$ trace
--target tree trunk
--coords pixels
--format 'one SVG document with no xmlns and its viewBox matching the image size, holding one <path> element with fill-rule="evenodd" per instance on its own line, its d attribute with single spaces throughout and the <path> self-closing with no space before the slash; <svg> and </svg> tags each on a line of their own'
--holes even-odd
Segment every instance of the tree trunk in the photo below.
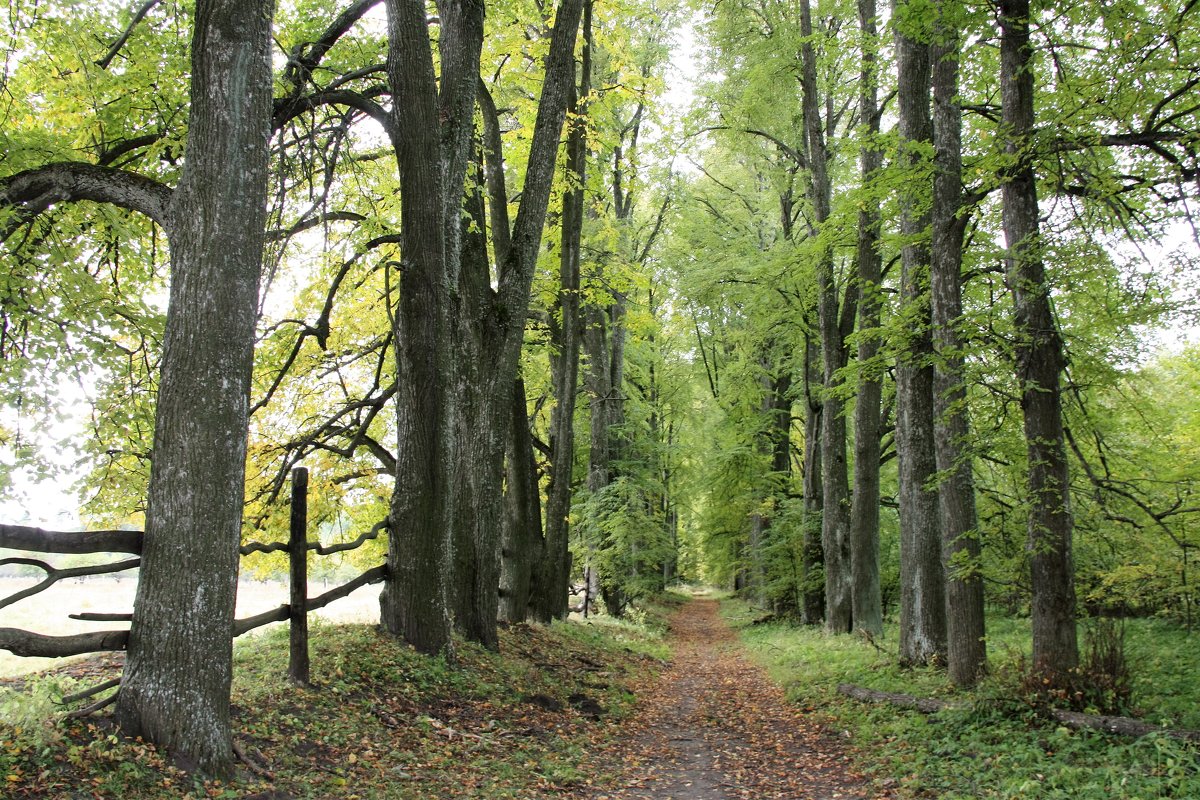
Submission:
<svg viewBox="0 0 1200 800">
<path fill-rule="evenodd" d="M 584 204 L 584 189 L 587 155 L 586 125 L 582 117 L 586 115 L 586 96 L 590 90 L 591 38 L 591 2 L 585 6 L 583 24 L 584 45 L 579 93 L 570 97 L 569 110 L 572 120 L 567 145 L 567 170 L 572 177 L 571 188 L 563 197 L 560 254 L 560 286 L 557 303 L 560 314 L 551 316 L 551 341 L 556 354 L 551 357 L 552 384 L 555 404 L 551 417 L 550 445 L 551 449 L 550 478 L 547 490 L 545 552 L 540 568 L 539 595 L 534 613 L 541 622 L 565 618 L 568 612 L 570 568 L 569 543 L 569 520 L 575 452 L 574 420 L 578 382 L 580 342 L 580 313 L 579 309 L 580 257 Z"/>
<path fill-rule="evenodd" d="M 500 607 L 500 619 L 510 623 L 523 622 L 528 616 L 531 598 L 531 581 L 535 565 L 545 560 L 542 535 L 540 496 L 536 464 L 527 416 L 527 401 L 523 381 L 519 379 L 515 384 L 511 414 L 509 444 L 506 462 L 505 512 L 503 529 Z"/>
<path fill-rule="evenodd" d="M 591 403 L 591 445 L 587 486 L 589 493 L 596 495 L 618 478 L 613 463 L 620 447 L 619 429 L 623 422 L 622 384 L 624 349 L 624 299 L 617 293 L 607 307 L 589 306 L 583 313 L 587 321 L 583 337 L 583 344 L 588 357 L 587 386 Z M 625 600 L 622 588 L 623 576 L 614 574 L 607 570 L 594 570 L 598 576 L 599 593 L 610 615 L 619 616 L 623 611 Z M 603 548 L 609 544 L 601 540 L 598 545 Z"/>
<path fill-rule="evenodd" d="M 584 0 L 564 0 L 557 9 L 526 169 L 519 210 L 506 251 L 497 250 L 497 288 L 491 289 L 490 282 L 466 276 L 460 281 L 461 303 L 457 320 L 459 350 L 470 384 L 460 384 L 460 396 L 471 400 L 463 404 L 457 428 L 464 437 L 457 468 L 461 475 L 469 476 L 464 497 L 470 497 L 470 507 L 459 512 L 455 579 L 459 589 L 456 622 L 468 638 L 493 648 L 499 644 L 496 628 L 500 563 L 499 534 L 503 500 L 501 485 L 506 441 L 535 266 L 540 246 L 552 185 L 560 137 L 575 77 L 574 51 Z"/>
<path fill-rule="evenodd" d="M 959 33 L 946 25 L 946 11 L 953 0 L 938 0 L 939 21 L 931 54 L 934 115 L 935 172 L 933 186 L 931 257 L 931 314 L 935 346 L 934 403 L 937 471 L 943 477 L 938 487 L 946 578 L 947 666 L 950 679 L 957 686 L 971 687 L 986 667 L 983 583 L 979 571 L 980 543 L 978 539 L 962 336 L 959 331 L 962 313 L 961 261 L 965 222 L 962 213 L 961 113 L 958 103 Z"/>
<path fill-rule="evenodd" d="M 778 496 L 783 485 L 779 482 L 779 467 L 776 456 L 780 434 L 780 391 L 786 393 L 789 381 L 786 375 L 781 377 L 771 375 L 770 352 L 774 349 L 768 344 L 762 363 L 763 372 L 759 381 L 762 394 L 761 409 L 767 425 L 756 435 L 756 445 L 761 457 L 770 460 L 770 473 L 761 488 L 757 504 L 761 508 L 770 507 Z M 750 515 L 747 554 L 742 592 L 754 601 L 761 603 L 767 600 L 766 584 L 768 579 L 767 552 L 771 521 L 769 513 L 759 510 Z M 786 457 L 782 468 L 787 469 Z M 785 415 L 789 409 L 784 406 Z M 785 426 L 784 435 L 789 431 Z M 787 418 L 790 424 L 790 414 Z"/>
<path fill-rule="evenodd" d="M 824 582 L 819 576 L 823 569 L 824 560 L 822 544 L 822 505 L 823 499 L 821 455 L 822 403 L 818 396 L 821 383 L 819 348 L 810 335 L 805 334 L 805 392 L 804 453 L 802 483 L 803 505 L 804 510 L 799 583 L 799 592 L 801 596 L 801 620 L 806 624 L 823 624 L 825 613 L 825 599 Z"/>
<path fill-rule="evenodd" d="M 850 503 L 846 446 L 847 433 L 843 402 L 838 394 L 842 381 L 838 371 L 843 364 L 844 343 L 839 324 L 839 300 L 832 251 L 826 245 L 819 247 L 816 257 L 818 311 L 823 369 L 823 387 L 821 425 L 821 459 L 823 470 L 822 544 L 825 568 L 825 625 L 833 633 L 849 633 L 852 629 L 851 569 L 849 531 Z M 817 237 L 829 217 L 831 208 L 831 188 L 821 114 L 810 0 L 801 0 L 802 62 L 802 102 L 810 177 L 809 198 L 812 205 L 811 237 Z"/>
<path fill-rule="evenodd" d="M 879 562 L 880 480 L 882 375 L 874 365 L 880 348 L 882 258 L 879 249 L 881 218 L 878 201 L 867 201 L 860 209 L 858 217 L 857 278 L 862 299 L 859 318 L 858 361 L 862 369 L 855 407 L 855 457 L 850 529 L 852 586 L 852 610 L 855 627 L 877 636 L 882 633 L 882 605 Z M 863 55 L 860 83 L 860 113 L 868 140 L 860 149 L 861 185 L 869 190 L 882 164 L 882 152 L 873 140 L 879 134 L 877 47 L 876 0 L 859 0 L 858 9 Z"/>
<path fill-rule="evenodd" d="M 929 48 L 917 14 L 904 14 L 903 0 L 895 3 L 900 143 L 900 165 L 910 176 L 900 194 L 901 232 L 905 242 L 902 249 L 902 312 L 905 335 L 897 366 L 897 448 L 899 460 L 900 551 L 900 660 L 907 664 L 925 664 L 944 659 L 946 644 L 945 592 L 937 493 L 930 485 L 937 472 L 933 426 L 933 378 L 928 286 L 929 249 L 919 242 L 928 229 L 927 192 L 923 191 L 921 177 L 926 174 L 920 147 L 931 140 Z"/>
<path fill-rule="evenodd" d="M 781 366 L 776 375 L 771 378 L 768 410 L 770 417 L 766 434 L 770 448 L 773 498 L 773 507 L 778 508 L 791 494 L 791 444 L 792 406 L 791 391 L 792 379 L 790 366 Z M 768 557 L 768 565 L 765 571 L 765 577 L 775 581 L 778 577 L 772 574 L 770 566 L 779 564 L 781 549 L 773 540 L 784 534 L 770 519 L 766 517 L 764 535 L 765 553 Z M 776 613 L 792 614 L 799 611 L 799 594 L 790 591 L 781 597 L 778 592 L 772 592 L 764 585 L 764 592 Z M 790 561 L 792 555 L 789 548 L 787 552 Z"/>
<path fill-rule="evenodd" d="M 390 508 L 389 579 L 381 595 L 381 620 L 385 629 L 428 654 L 451 648 L 451 550 L 455 523 L 456 469 L 458 462 L 458 384 L 451 293 L 459 278 L 460 231 L 459 210 L 466 170 L 482 36 L 483 7 L 477 2 L 444 3 L 441 24 L 442 95 L 435 75 L 425 5 L 417 0 L 387 0 L 388 42 L 387 72 L 393 95 L 390 132 L 400 174 L 402 255 L 398 299 L 394 316 L 397 368 L 397 472 Z"/>
<path fill-rule="evenodd" d="M 1002 115 L 1007 140 L 1006 149 L 1013 161 L 1009 180 L 1003 185 L 1003 223 L 1008 252 L 1006 259 L 1007 282 L 1014 301 L 1016 380 L 1021 389 L 1029 473 L 1028 484 L 1030 508 L 1027 545 L 1031 564 L 1033 665 L 1054 683 L 1059 681 L 1078 664 L 1075 591 L 1072 558 L 1072 520 L 1069 507 L 1069 475 L 1065 449 L 1059 376 L 1064 364 L 1063 345 L 1054 319 L 1041 251 L 1037 187 L 1029 153 L 1034 126 L 1034 78 L 1029 32 L 1030 12 L 1028 0 L 1000 0 Z"/>
<path fill-rule="evenodd" d="M 184 172 L 172 204 L 168 231 L 172 270 L 140 578 L 116 717 L 124 731 L 170 749 L 182 762 L 223 778 L 233 771 L 229 710 L 233 624 L 242 518 L 249 395 L 263 241 L 271 107 L 271 25 L 273 2 L 198 1 L 192 43 L 191 111 Z"/>
<path fill-rule="evenodd" d="M 404 261 L 397 318 L 399 452 L 389 562 L 397 574 L 382 596 L 385 626 L 425 652 L 447 648 L 451 618 L 468 637 L 495 648 L 500 560 L 499 533 L 503 499 L 500 488 L 509 418 L 536 256 L 540 245 L 558 145 L 574 70 L 573 51 L 583 0 L 564 0 L 556 14 L 519 212 L 510 238 L 506 221 L 497 237 L 498 287 L 479 279 L 488 268 L 473 252 L 462 258 L 463 229 L 460 213 L 479 79 L 483 5 L 475 0 L 440 3 L 441 95 L 434 77 L 424 4 L 409 0 L 389 0 L 389 78 L 394 92 L 392 136 L 400 167 Z M 487 174 L 489 186 L 504 173 L 494 169 Z"/>
</svg>

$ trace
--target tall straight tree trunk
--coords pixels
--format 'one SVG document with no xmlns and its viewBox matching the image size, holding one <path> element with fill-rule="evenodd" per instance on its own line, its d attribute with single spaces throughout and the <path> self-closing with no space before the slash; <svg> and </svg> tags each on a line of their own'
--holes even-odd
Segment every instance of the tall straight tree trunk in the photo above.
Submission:
<svg viewBox="0 0 1200 800">
<path fill-rule="evenodd" d="M 578 382 L 581 329 L 579 303 L 581 237 L 584 213 L 584 191 L 587 154 L 586 99 L 590 91 L 591 54 L 591 1 L 585 5 L 582 28 L 584 42 L 579 91 L 571 95 L 569 112 L 572 119 L 567 145 L 567 171 L 573 179 L 571 190 L 564 194 L 561 225 L 559 315 L 551 321 L 551 338 L 557 352 L 550 362 L 555 405 L 551 417 L 550 445 L 551 449 L 550 480 L 547 490 L 545 534 L 546 552 L 541 565 L 540 593 L 535 605 L 535 615 L 543 622 L 567 617 L 571 563 L 569 549 L 569 518 L 575 451 L 574 420 Z"/>
<path fill-rule="evenodd" d="M 946 580 L 947 632 L 947 667 L 950 680 L 958 686 L 972 686 L 986 667 L 986 652 L 983 583 L 978 567 L 981 551 L 977 528 L 963 344 L 960 332 L 962 309 L 961 265 L 965 218 L 962 213 L 961 110 L 958 104 L 959 33 L 947 19 L 957 0 L 938 0 L 938 23 L 931 53 L 935 158 L 932 211 L 931 268 L 931 313 L 935 346 L 934 401 L 937 470 L 943 477 L 938 487 Z"/>
<path fill-rule="evenodd" d="M 765 548 L 771 522 L 769 512 L 757 510 L 750 515 L 746 554 L 741 592 L 756 602 L 761 603 L 766 599 L 765 587 L 767 579 L 767 572 Z M 771 459 L 773 473 L 776 430 L 776 401 L 775 384 L 777 379 L 770 374 L 771 367 L 769 353 L 771 349 L 769 345 L 761 363 L 763 370 L 759 383 L 762 394 L 761 411 L 767 422 L 765 426 L 755 437 L 755 443 L 760 456 Z M 761 495 L 755 503 L 761 509 L 767 506 L 777 492 L 773 474 L 760 489 Z"/>
<path fill-rule="evenodd" d="M 863 369 L 855 406 L 855 462 L 850 525 L 852 588 L 852 610 L 855 627 L 875 635 L 882 634 L 882 604 L 879 562 L 881 422 L 882 376 L 875 363 L 880 347 L 882 257 L 879 248 L 881 218 L 878 201 L 866 200 L 859 210 L 856 261 L 860 300 L 858 360 Z M 857 0 L 862 47 L 862 67 L 860 79 L 860 113 L 866 141 L 859 151 L 862 186 L 869 190 L 882 165 L 882 152 L 875 141 L 880 129 L 880 115 L 878 107 L 878 72 L 876 50 L 878 46 L 877 11 L 875 0 Z"/>
<path fill-rule="evenodd" d="M 998 4 L 1001 32 L 1002 121 L 1007 140 L 1006 149 L 1013 161 L 1009 178 L 1003 187 L 1003 223 L 1008 252 L 1006 260 L 1007 281 L 1014 303 L 1016 378 L 1021 389 L 1028 460 L 1030 513 L 1027 545 L 1031 565 L 1033 665 L 1054 683 L 1078 664 L 1076 601 L 1072 555 L 1072 521 L 1069 505 L 1069 472 L 1065 449 L 1059 377 L 1064 365 L 1063 346 L 1052 310 L 1041 250 L 1037 187 L 1029 152 L 1034 126 L 1034 76 L 1029 32 L 1030 0 L 1002 0 Z"/>
<path fill-rule="evenodd" d="M 937 472 L 933 425 L 933 378 L 928 286 L 929 248 L 923 241 L 930 219 L 925 207 L 929 196 L 921 189 L 924 166 L 920 148 L 931 140 L 929 49 L 919 15 L 908 8 L 906 0 L 898 0 L 893 5 L 896 33 L 901 164 L 911 174 L 900 194 L 902 246 L 902 314 L 906 336 L 897 364 L 897 449 L 899 460 L 900 551 L 900 660 L 907 664 L 923 664 L 944 660 L 946 644 L 945 594 L 937 491 L 930 485 Z"/>
<path fill-rule="evenodd" d="M 540 243 L 568 92 L 573 80 L 573 49 L 583 0 L 564 0 L 556 15 L 518 215 L 510 237 L 507 224 L 496 226 L 499 285 L 494 289 L 478 275 L 488 270 L 475 253 L 463 258 L 462 206 L 477 95 L 484 5 L 478 0 L 439 3 L 441 80 L 434 73 L 425 4 L 416 0 L 388 0 L 388 74 L 394 99 L 389 128 L 400 171 L 403 263 L 396 315 L 398 453 L 396 486 L 392 498 L 389 555 L 392 577 L 380 598 L 384 627 L 426 653 L 449 648 L 452 619 L 468 637 L 495 648 L 500 560 L 499 532 L 503 499 L 500 487 L 511 406 L 535 260 Z M 487 174 L 489 186 L 503 179 L 502 169 Z M 489 135 L 489 147 L 498 145 L 499 137 Z"/>
<path fill-rule="evenodd" d="M 172 274 L 156 419 L 141 572 L 116 716 L 124 731 L 170 749 L 175 756 L 209 774 L 227 776 L 233 768 L 229 699 L 232 669 L 232 636 L 242 518 L 249 393 L 263 243 L 271 109 L 271 31 L 272 1 L 198 0 L 192 42 L 191 105 L 184 171 L 170 208 L 169 240 Z"/>
<path fill-rule="evenodd" d="M 623 328 L 624 324 L 623 299 L 616 296 L 608 307 L 592 305 L 583 312 L 586 322 L 582 343 L 588 358 L 586 384 L 590 399 L 591 443 L 587 487 L 590 494 L 595 495 L 602 491 L 617 478 L 613 464 L 619 447 L 618 428 L 623 423 L 622 390 L 621 377 L 623 371 L 619 362 L 623 360 Z M 609 614 L 617 617 L 624 608 L 624 598 L 621 589 L 621 576 L 608 574 L 593 567 L 593 574 L 597 575 L 597 588 Z M 607 543 L 598 542 L 603 548 Z"/>
<path fill-rule="evenodd" d="M 381 595 L 381 620 L 385 629 L 428 654 L 451 647 L 451 551 L 455 522 L 458 392 L 451 290 L 459 279 L 460 227 L 459 212 L 471 138 L 471 123 L 482 42 L 483 4 L 469 0 L 443 3 L 440 40 L 441 82 L 435 74 L 425 4 L 419 0 L 387 0 L 388 28 L 387 72 L 394 99 L 389 128 L 400 174 L 402 259 L 394 318 L 397 367 L 397 473 L 390 506 L 389 579 Z"/>
<path fill-rule="evenodd" d="M 832 252 L 827 245 L 820 245 L 817 257 L 818 311 L 823 367 L 821 450 L 823 494 L 822 539 L 825 568 L 825 624 L 832 633 L 849 633 L 852 629 L 851 567 L 849 527 L 850 500 L 846 451 L 847 432 L 844 405 L 838 394 L 842 381 L 838 372 L 844 361 L 844 342 L 839 323 L 839 300 Z M 832 189 L 829 174 L 820 105 L 810 0 L 801 0 L 802 62 L 802 102 L 810 180 L 809 198 L 812 205 L 811 237 L 818 237 L 830 215 Z"/>
<path fill-rule="evenodd" d="M 770 420 L 768 432 L 771 448 L 771 468 L 776 501 L 787 499 L 791 491 L 791 432 L 793 417 L 791 390 L 792 378 L 790 366 L 784 365 L 771 380 L 771 391 Z M 797 595 L 790 593 L 786 598 L 772 597 L 772 607 L 775 612 L 794 613 L 799 610 Z M 769 551 L 774 552 L 771 540 L 780 535 L 777 527 L 773 527 L 768 518 L 766 536 Z"/>
<path fill-rule="evenodd" d="M 804 379 L 805 385 L 804 452 L 802 483 L 803 507 L 804 511 L 801 550 L 800 586 L 801 604 L 801 619 L 806 624 L 823 624 L 825 613 L 825 594 L 823 582 L 818 583 L 817 574 L 823 569 L 824 559 L 822 543 L 823 492 L 821 455 L 822 403 L 819 394 L 823 380 L 821 376 L 819 346 L 807 332 L 805 338 Z"/>
</svg>

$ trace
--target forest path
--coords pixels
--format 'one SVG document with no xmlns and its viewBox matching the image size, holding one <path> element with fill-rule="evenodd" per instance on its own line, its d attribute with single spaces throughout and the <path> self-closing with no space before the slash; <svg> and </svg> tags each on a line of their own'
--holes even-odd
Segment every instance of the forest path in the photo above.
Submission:
<svg viewBox="0 0 1200 800">
<path fill-rule="evenodd" d="M 735 633 L 719 616 L 716 600 L 699 598 L 680 607 L 670 620 L 670 642 L 674 653 L 671 664 L 641 699 L 641 712 L 629 722 L 630 732 L 605 755 L 605 762 L 625 765 L 616 787 L 583 795 L 590 800 L 729 800 L 778 798 L 790 800 L 823 800 L 880 797 L 867 792 L 863 779 L 852 771 L 847 744 L 786 700 L 783 691 L 744 655 Z"/>
</svg>

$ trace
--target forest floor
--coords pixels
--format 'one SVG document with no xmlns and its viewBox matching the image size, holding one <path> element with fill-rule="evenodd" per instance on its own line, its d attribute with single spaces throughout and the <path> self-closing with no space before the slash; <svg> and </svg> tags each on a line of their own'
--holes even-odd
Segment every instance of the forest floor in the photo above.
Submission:
<svg viewBox="0 0 1200 800">
<path fill-rule="evenodd" d="M 423 657 L 368 625 L 318 624 L 312 642 L 313 684 L 301 689 L 283 680 L 288 648 L 286 629 L 273 630 L 237 641 L 233 695 L 233 734 L 243 756 L 241 775 L 231 783 L 200 780 L 153 747 L 120 735 L 107 715 L 64 720 L 57 696 L 119 676 L 123 654 L 111 654 L 66 664 L 38 674 L 0 678 L 0 797 L 291 800 L 446 800 L 453 798 L 532 800 L 693 800 L 882 798 L 853 768 L 854 752 L 841 730 L 822 726 L 827 717 L 803 712 L 746 657 L 746 647 L 719 613 L 717 600 L 673 595 L 644 610 L 646 625 L 600 617 L 554 627 L 511 625 L 502 631 L 500 653 L 461 643 L 453 660 Z"/>
<path fill-rule="evenodd" d="M 885 797 L 878 789 L 868 790 L 864 778 L 855 772 L 847 741 L 785 699 L 783 691 L 769 679 L 763 669 L 746 659 L 744 647 L 718 612 L 718 601 L 699 597 L 677 608 L 670 620 L 671 665 L 640 693 L 638 711 L 627 723 L 629 735 L 620 737 L 594 761 L 625 765 L 622 775 L 611 787 L 581 795 L 592 800 L 733 800 L 743 798 L 786 798 L 790 800 Z"/>
</svg>

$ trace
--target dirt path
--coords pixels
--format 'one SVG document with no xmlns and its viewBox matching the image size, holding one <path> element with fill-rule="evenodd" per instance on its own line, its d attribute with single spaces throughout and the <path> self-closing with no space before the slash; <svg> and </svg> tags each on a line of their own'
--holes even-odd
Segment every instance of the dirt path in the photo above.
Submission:
<svg viewBox="0 0 1200 800">
<path fill-rule="evenodd" d="M 787 702 L 782 691 L 742 655 L 735 635 L 719 617 L 715 600 L 697 599 L 679 608 L 671 622 L 671 640 L 675 654 L 670 667 L 642 699 L 646 711 L 632 723 L 630 736 L 606 757 L 627 766 L 617 788 L 586 795 L 591 800 L 728 800 L 780 798 L 799 800 L 867 799 L 862 778 L 852 771 L 845 743 Z"/>
</svg>

